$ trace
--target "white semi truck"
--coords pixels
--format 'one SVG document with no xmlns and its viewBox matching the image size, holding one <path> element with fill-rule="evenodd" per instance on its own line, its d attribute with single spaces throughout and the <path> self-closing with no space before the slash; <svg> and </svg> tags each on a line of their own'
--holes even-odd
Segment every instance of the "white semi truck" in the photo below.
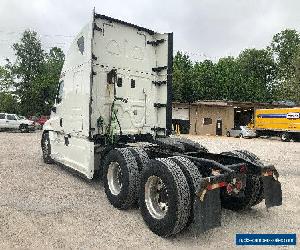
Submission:
<svg viewBox="0 0 300 250">
<path fill-rule="evenodd" d="M 256 156 L 246 151 L 225 152 L 221 154 L 209 153 L 205 147 L 188 140 L 170 137 L 172 124 L 172 79 L 173 33 L 161 34 L 145 28 L 106 16 L 94 13 L 92 19 L 76 37 L 67 54 L 61 75 L 56 101 L 51 113 L 51 117 L 44 125 L 41 143 L 44 162 L 49 163 L 58 163 L 76 171 L 88 179 L 92 179 L 98 171 L 102 176 L 107 197 L 111 204 L 118 209 L 128 209 L 138 204 L 145 223 L 154 233 L 165 237 L 176 234 L 190 225 L 199 230 L 203 231 L 220 225 L 221 207 L 239 211 L 249 208 L 259 203 L 264 199 L 267 207 L 282 205 L 282 194 L 277 172 L 274 166 L 264 166 Z"/>
</svg>

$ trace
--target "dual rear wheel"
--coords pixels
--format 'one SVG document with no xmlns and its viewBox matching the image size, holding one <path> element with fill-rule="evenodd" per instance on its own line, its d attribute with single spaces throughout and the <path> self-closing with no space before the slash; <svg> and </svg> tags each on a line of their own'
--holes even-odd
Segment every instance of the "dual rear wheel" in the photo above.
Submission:
<svg viewBox="0 0 300 250">
<path fill-rule="evenodd" d="M 286 142 L 290 142 L 290 141 L 294 142 L 295 140 L 295 139 L 291 133 L 285 132 L 281 134 L 281 141 Z"/>
<path fill-rule="evenodd" d="M 197 167 L 188 159 L 184 157 L 179 157 L 159 158 L 150 160 L 147 155 L 142 149 L 138 152 L 134 149 L 115 149 L 110 152 L 104 165 L 104 183 L 107 196 L 112 205 L 120 209 L 128 209 L 138 203 L 144 220 L 148 227 L 156 234 L 165 237 L 173 235 L 178 233 L 188 226 L 194 220 L 193 209 L 193 203 L 195 199 L 195 194 L 199 187 L 201 178 L 202 177 Z M 261 176 L 247 175 L 244 195 L 240 197 L 227 194 L 225 188 L 221 193 L 221 199 L 222 207 L 235 211 L 244 210 L 256 205 L 262 201 L 264 197 L 264 193 Z M 236 157 L 259 166 L 264 166 L 258 157 L 247 151 L 239 151 L 225 152 L 224 155 Z"/>
<path fill-rule="evenodd" d="M 109 152 L 104 162 L 104 173 L 103 178 L 106 194 L 108 199 L 113 206 L 119 209 L 127 209 L 139 205 L 141 213 L 145 222 L 150 229 L 158 235 L 166 237 L 177 233 L 183 230 L 193 219 L 192 206 L 195 195 L 195 191 L 198 187 L 201 176 L 196 166 L 191 162 L 183 157 L 178 157 L 162 158 L 150 160 L 144 150 L 140 149 L 134 149 L 125 148 L 121 149 L 115 149 Z"/>
<path fill-rule="evenodd" d="M 110 151 L 105 158 L 103 166 L 103 178 L 105 190 L 108 199 L 113 206 L 119 209 L 128 209 L 139 205 L 141 213 L 146 224 L 155 234 L 165 237 L 173 235 L 180 232 L 194 220 L 193 209 L 193 203 L 195 199 L 195 194 L 199 187 L 201 178 L 202 177 L 197 167 L 187 158 L 178 156 L 166 158 L 159 158 L 150 160 L 147 154 L 143 149 L 133 148 L 118 148 Z M 233 210 L 242 210 L 253 206 L 261 202 L 264 197 L 262 181 L 259 176 L 249 176 L 247 178 L 246 188 L 244 197 L 238 197 L 228 196 L 225 192 L 221 193 L 222 207 Z M 262 165 L 258 157 L 246 151 L 234 151 L 222 153 L 229 156 L 234 156 L 257 165 Z M 48 132 L 44 132 L 41 141 L 44 161 L 47 163 L 52 163 L 51 154 L 51 147 Z"/>
</svg>

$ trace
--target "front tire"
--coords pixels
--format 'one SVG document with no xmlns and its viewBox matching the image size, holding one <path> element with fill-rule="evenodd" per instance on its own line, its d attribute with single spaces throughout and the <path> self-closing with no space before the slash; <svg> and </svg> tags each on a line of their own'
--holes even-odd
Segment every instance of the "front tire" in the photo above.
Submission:
<svg viewBox="0 0 300 250">
<path fill-rule="evenodd" d="M 227 137 L 230 137 L 230 133 L 229 130 L 226 134 Z"/>
<path fill-rule="evenodd" d="M 145 222 L 152 232 L 160 236 L 167 237 L 178 233 L 186 227 L 190 215 L 191 203 L 190 191 L 188 183 L 181 169 L 176 163 L 169 159 L 161 158 L 162 159 L 151 160 L 142 173 L 139 197 L 139 203 L 142 216 Z"/>
<path fill-rule="evenodd" d="M 19 127 L 20 132 L 23 133 L 28 133 L 29 131 L 28 125 L 24 124 L 21 124 Z"/>
<path fill-rule="evenodd" d="M 105 190 L 106 195 L 110 203 L 115 207 L 119 209 L 128 209 L 134 206 L 137 202 L 137 196 L 140 175 L 137 163 L 134 156 L 129 149 L 125 148 L 117 148 L 119 149 L 114 149 L 109 152 L 105 159 L 103 169 L 103 178 Z"/>
<path fill-rule="evenodd" d="M 51 157 L 51 145 L 49 136 L 49 132 L 45 132 L 42 134 L 41 145 L 43 155 L 43 159 L 45 163 L 49 164 L 53 163 L 53 161 Z"/>
</svg>

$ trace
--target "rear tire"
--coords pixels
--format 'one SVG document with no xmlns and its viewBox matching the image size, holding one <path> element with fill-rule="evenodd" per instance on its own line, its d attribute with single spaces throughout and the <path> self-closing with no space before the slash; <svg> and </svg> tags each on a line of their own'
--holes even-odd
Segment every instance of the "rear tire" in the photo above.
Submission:
<svg viewBox="0 0 300 250">
<path fill-rule="evenodd" d="M 158 138 L 156 139 L 156 143 L 161 146 L 170 148 L 171 150 L 179 152 L 208 152 L 208 149 L 202 145 L 198 143 L 188 139 L 184 138 L 176 138 L 168 137 L 166 138 Z"/>
<path fill-rule="evenodd" d="M 132 153 L 134 156 L 138 166 L 139 171 L 142 172 L 144 168 L 145 168 L 147 164 L 150 160 L 150 159 L 146 151 L 142 148 L 129 148 L 129 149 Z"/>
<path fill-rule="evenodd" d="M 226 134 L 227 137 L 230 137 L 230 133 L 229 130 Z"/>
<path fill-rule="evenodd" d="M 147 165 L 142 174 L 139 196 L 140 196 L 139 203 L 142 216 L 145 222 L 152 232 L 160 236 L 167 237 L 178 233 L 184 229 L 187 224 L 190 214 L 191 204 L 190 191 L 188 183 L 183 173 L 178 165 L 169 159 L 158 159 L 154 160 L 151 160 Z"/>
<path fill-rule="evenodd" d="M 263 186 L 262 177 L 257 175 L 249 175 L 249 173 L 246 177 L 246 186 L 244 190 L 245 197 L 239 197 L 228 195 L 226 189 L 222 188 L 221 191 L 221 197 L 222 207 L 230 210 L 239 211 L 248 209 L 260 203 L 264 198 L 264 193 Z M 244 150 L 236 150 L 229 152 L 223 152 L 224 155 L 234 156 L 249 162 L 253 163 L 254 165 L 263 166 L 263 164 L 259 158 L 254 154 L 248 151 Z"/>
<path fill-rule="evenodd" d="M 137 202 L 137 194 L 139 182 L 140 175 L 137 163 L 131 151 L 127 148 L 118 148 L 110 151 L 107 155 L 104 161 L 103 170 L 103 178 L 105 190 L 106 195 L 110 203 L 115 207 L 119 209 L 128 209 L 134 206 Z"/>
<path fill-rule="evenodd" d="M 285 142 L 289 142 L 291 139 L 291 135 L 289 133 L 285 132 L 281 134 L 281 141 Z"/>
<path fill-rule="evenodd" d="M 193 205 L 196 195 L 196 193 L 200 187 L 200 181 L 202 177 L 198 169 L 193 162 L 188 159 L 184 157 L 179 156 L 175 156 L 170 158 L 168 158 L 177 164 L 181 169 L 185 176 L 189 185 L 191 200 L 191 204 L 190 216 L 186 226 L 189 226 L 194 220 Z"/>
<path fill-rule="evenodd" d="M 208 153 L 209 152 L 207 148 L 199 143 L 198 143 L 186 138 L 176 138 L 176 141 L 180 143 L 184 146 L 185 152 L 204 152 Z"/>
</svg>

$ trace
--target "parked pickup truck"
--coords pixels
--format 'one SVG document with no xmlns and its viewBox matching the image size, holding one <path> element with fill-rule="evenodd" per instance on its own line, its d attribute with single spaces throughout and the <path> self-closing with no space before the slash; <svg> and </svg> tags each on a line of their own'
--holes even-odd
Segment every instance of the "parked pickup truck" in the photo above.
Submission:
<svg viewBox="0 0 300 250">
<path fill-rule="evenodd" d="M 35 122 L 27 119 L 22 118 L 15 114 L 0 113 L 0 130 L 20 130 L 21 132 L 25 132 L 34 131 L 35 129 Z"/>
</svg>

